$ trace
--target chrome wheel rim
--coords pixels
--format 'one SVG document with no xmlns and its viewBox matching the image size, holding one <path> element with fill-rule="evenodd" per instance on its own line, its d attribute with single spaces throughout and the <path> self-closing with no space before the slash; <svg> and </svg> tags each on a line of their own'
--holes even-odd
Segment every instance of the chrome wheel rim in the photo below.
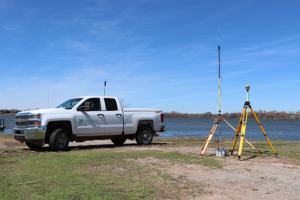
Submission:
<svg viewBox="0 0 300 200">
<path fill-rule="evenodd" d="M 151 132 L 148 130 L 144 130 L 141 135 L 142 143 L 145 144 L 149 144 L 151 141 Z"/>
<path fill-rule="evenodd" d="M 67 142 L 67 138 L 65 134 L 64 133 L 60 133 L 57 138 L 57 147 L 61 149 L 64 148 Z"/>
</svg>

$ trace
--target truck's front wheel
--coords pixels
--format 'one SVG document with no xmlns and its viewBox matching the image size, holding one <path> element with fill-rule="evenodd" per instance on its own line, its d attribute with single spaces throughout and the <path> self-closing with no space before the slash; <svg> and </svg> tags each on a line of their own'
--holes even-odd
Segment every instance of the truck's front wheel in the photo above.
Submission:
<svg viewBox="0 0 300 200">
<path fill-rule="evenodd" d="M 49 140 L 49 146 L 51 150 L 58 151 L 62 151 L 68 148 L 69 140 L 68 133 L 63 129 L 59 128 L 55 130 L 51 133 Z"/>
<path fill-rule="evenodd" d="M 147 126 L 143 126 L 141 127 L 140 127 L 137 133 L 136 140 L 139 145 L 147 145 L 151 144 L 153 137 L 153 132 L 151 128 Z"/>
</svg>

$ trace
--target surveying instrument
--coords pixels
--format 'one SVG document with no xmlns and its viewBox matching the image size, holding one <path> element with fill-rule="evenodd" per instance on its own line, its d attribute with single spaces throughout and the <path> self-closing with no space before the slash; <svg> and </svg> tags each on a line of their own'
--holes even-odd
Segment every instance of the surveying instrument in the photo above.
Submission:
<svg viewBox="0 0 300 200">
<path fill-rule="evenodd" d="M 209 143 L 214 135 L 215 132 L 219 124 L 220 124 L 219 133 L 219 147 L 216 151 L 216 155 L 219 156 L 225 156 L 226 152 L 226 150 L 222 149 L 221 144 L 221 120 L 225 121 L 234 131 L 236 131 L 221 115 L 221 79 L 220 70 L 221 66 L 220 61 L 220 51 L 221 53 L 220 45 L 218 45 L 218 49 L 219 73 L 218 72 L 219 78 L 219 99 L 218 97 L 219 103 L 219 112 L 218 117 L 214 119 L 214 124 L 206 139 L 206 140 L 202 147 L 202 152 L 200 156 L 202 158 L 206 150 Z"/>
<path fill-rule="evenodd" d="M 250 85 L 246 85 L 245 87 L 247 91 L 247 100 L 244 104 L 243 110 L 240 119 L 239 124 L 237 129 L 231 152 L 231 156 L 233 153 L 237 140 L 237 139 L 240 134 L 240 142 L 238 155 L 238 159 L 240 160 L 242 152 L 243 142 L 245 139 L 245 135 L 247 123 L 248 113 L 249 107 L 251 110 L 251 111 L 264 135 L 270 146 L 276 157 L 277 157 L 277 154 L 266 134 L 261 124 L 251 106 L 249 100 L 249 93 Z M 260 153 L 259 150 L 258 153 Z"/>
<path fill-rule="evenodd" d="M 220 51 L 221 53 L 220 45 L 218 45 L 218 52 L 219 70 L 219 100 L 219 112 L 218 117 L 214 119 L 214 124 L 206 139 L 206 140 L 202 147 L 202 152 L 200 156 L 200 158 L 202 158 L 206 150 L 209 143 L 213 137 L 216 130 L 219 124 L 220 124 L 219 133 L 219 147 L 220 148 L 216 149 L 216 156 L 225 156 L 226 154 L 226 150 L 223 150 L 225 149 L 221 147 L 221 120 L 222 120 L 228 124 L 234 131 L 236 131 L 238 137 L 238 132 L 239 134 L 240 130 L 239 128 L 238 131 L 224 119 L 221 115 L 221 79 L 220 70 L 221 66 L 220 61 Z M 244 140 L 254 149 L 259 153 L 260 153 L 244 136 L 243 139 Z M 236 136 L 236 138 L 235 141 L 232 152 L 233 152 L 236 141 L 237 137 Z M 247 102 L 248 100 L 248 92 L 247 94 Z M 250 87 L 250 85 L 247 91 L 247 93 Z M 269 141 L 270 145 L 272 144 Z M 249 105 L 250 107 L 250 103 L 249 101 Z M 241 117 L 240 122 L 242 118 L 243 117 Z M 248 115 L 248 110 L 247 113 Z"/>
</svg>

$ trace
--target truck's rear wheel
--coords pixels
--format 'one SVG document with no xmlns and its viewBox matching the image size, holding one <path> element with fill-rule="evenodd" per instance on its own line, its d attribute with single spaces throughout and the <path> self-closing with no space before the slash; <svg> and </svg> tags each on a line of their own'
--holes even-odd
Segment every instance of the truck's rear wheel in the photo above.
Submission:
<svg viewBox="0 0 300 200">
<path fill-rule="evenodd" d="M 151 128 L 147 126 L 143 126 L 141 127 L 140 127 L 137 133 L 136 139 L 137 143 L 137 144 L 142 145 L 147 145 L 151 144 L 153 137 L 153 132 Z"/>
<path fill-rule="evenodd" d="M 31 149 L 39 149 L 43 147 L 32 143 L 30 143 L 26 142 L 26 145 Z"/>
<path fill-rule="evenodd" d="M 63 129 L 59 128 L 55 130 L 51 133 L 49 140 L 49 146 L 51 150 L 58 151 L 62 151 L 68 148 L 69 141 L 69 137 L 67 132 Z"/>
<path fill-rule="evenodd" d="M 116 145 L 121 145 L 125 143 L 126 139 L 127 138 L 115 138 L 110 140 Z"/>
</svg>

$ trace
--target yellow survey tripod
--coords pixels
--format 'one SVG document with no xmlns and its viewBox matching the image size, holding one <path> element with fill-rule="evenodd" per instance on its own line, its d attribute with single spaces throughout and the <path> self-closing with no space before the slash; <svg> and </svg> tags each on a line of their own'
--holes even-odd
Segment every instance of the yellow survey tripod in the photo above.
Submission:
<svg viewBox="0 0 300 200">
<path fill-rule="evenodd" d="M 249 93 L 250 85 L 246 85 L 245 87 L 247 91 L 247 100 L 244 105 L 243 109 L 239 122 L 238 128 L 237 128 L 235 137 L 232 148 L 231 153 L 232 155 L 239 135 L 240 137 L 240 141 L 238 157 L 239 161 L 242 153 L 243 142 L 245 139 L 246 126 L 247 124 L 248 112 L 249 108 L 251 109 L 252 113 L 254 116 L 264 135 L 269 144 L 273 151 L 276 157 L 277 157 L 277 154 L 266 134 L 262 126 L 257 117 L 250 104 L 249 99 Z"/>
</svg>

